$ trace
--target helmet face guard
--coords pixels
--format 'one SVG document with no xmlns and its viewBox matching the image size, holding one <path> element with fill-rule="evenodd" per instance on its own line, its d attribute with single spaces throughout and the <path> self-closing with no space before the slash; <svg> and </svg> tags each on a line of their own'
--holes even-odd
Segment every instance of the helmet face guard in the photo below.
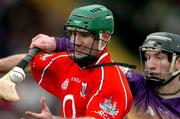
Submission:
<svg viewBox="0 0 180 119">
<path fill-rule="evenodd" d="M 103 40 L 99 39 L 95 39 L 97 38 L 90 32 L 83 30 L 76 29 L 72 29 L 68 27 L 67 27 L 65 31 L 65 34 L 64 34 L 67 39 L 68 37 L 71 46 L 67 46 L 70 47 L 72 47 L 70 48 L 74 50 L 69 51 L 71 52 L 67 51 L 69 56 L 80 66 L 82 67 L 86 67 L 86 65 L 88 65 L 97 60 L 100 54 L 101 55 L 103 53 L 104 49 L 100 49 L 98 44 L 102 44 L 102 42 L 107 45 L 107 42 Z M 76 36 L 77 34 L 81 34 L 81 36 L 86 37 L 91 37 L 91 39 L 93 39 L 91 44 L 85 46 L 85 45 L 76 44 L 76 39 L 77 41 Z M 81 49 L 85 49 L 83 50 L 79 50 L 79 48 Z"/>
<path fill-rule="evenodd" d="M 73 52 L 69 53 L 73 59 L 77 62 L 80 62 L 79 65 L 84 64 L 88 65 L 96 60 L 99 56 L 104 50 L 108 43 L 108 42 L 103 40 L 102 38 L 102 34 L 106 32 L 110 33 L 110 35 L 112 35 L 114 30 L 114 22 L 112 12 L 105 7 L 101 5 L 90 5 L 88 6 L 80 7 L 73 10 L 70 15 L 66 25 L 65 28 L 65 33 L 67 38 L 68 36 L 74 46 L 74 48 Z M 77 32 L 85 36 L 91 36 L 94 40 L 91 46 L 86 47 L 84 46 L 80 46 L 77 44 L 76 43 L 76 34 Z M 78 52 L 77 47 L 81 47 L 85 48 L 88 53 L 87 52 L 79 51 Z M 79 54 L 83 54 L 85 55 L 79 56 L 77 55 Z M 71 37 L 73 33 L 74 38 L 71 38 Z M 98 44 L 97 48 L 95 50 L 96 45 Z M 99 52 L 97 53 L 94 52 Z"/>
<path fill-rule="evenodd" d="M 149 82 L 149 84 L 155 87 L 163 86 L 170 82 L 171 81 L 177 76 L 180 74 L 180 69 L 175 69 L 175 62 L 180 52 L 180 46 L 179 48 L 180 42 L 180 36 L 171 33 L 163 32 L 158 32 L 156 33 L 155 33 L 148 35 L 142 46 L 138 49 L 140 49 L 140 54 L 141 64 L 143 68 L 146 78 L 147 82 Z M 161 74 L 165 72 L 162 72 L 163 68 L 160 67 L 164 64 L 162 64 L 161 60 L 159 61 L 160 71 L 161 75 L 165 75 L 167 76 L 154 77 L 150 75 L 149 74 L 148 67 L 147 69 L 146 63 L 148 59 L 146 59 L 144 55 L 146 51 L 160 52 L 158 53 L 161 54 L 166 53 L 168 58 L 169 63 L 170 61 L 169 71 L 166 72 L 166 74 Z"/>
</svg>

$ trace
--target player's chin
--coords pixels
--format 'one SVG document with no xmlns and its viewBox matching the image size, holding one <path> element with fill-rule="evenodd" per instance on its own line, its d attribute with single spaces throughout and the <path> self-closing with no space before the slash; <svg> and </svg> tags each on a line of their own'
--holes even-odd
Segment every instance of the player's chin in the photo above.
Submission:
<svg viewBox="0 0 180 119">
<path fill-rule="evenodd" d="M 78 58 L 88 57 L 87 56 L 87 54 L 83 52 L 75 52 L 75 56 Z"/>
<path fill-rule="evenodd" d="M 79 54 L 75 54 L 75 57 L 79 59 L 86 57 L 88 56 L 83 54 L 81 54 L 83 55 Z"/>
<path fill-rule="evenodd" d="M 168 77 L 166 77 L 159 75 L 152 75 L 149 77 L 153 77 L 157 79 L 163 80 L 167 78 Z"/>
</svg>

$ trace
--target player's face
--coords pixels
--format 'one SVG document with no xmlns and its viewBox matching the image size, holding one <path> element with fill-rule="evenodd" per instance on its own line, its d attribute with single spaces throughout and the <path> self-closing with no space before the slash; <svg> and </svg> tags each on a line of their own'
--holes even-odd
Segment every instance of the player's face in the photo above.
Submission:
<svg viewBox="0 0 180 119">
<path fill-rule="evenodd" d="M 86 57 L 88 55 L 96 56 L 98 53 L 98 47 L 99 41 L 94 39 L 96 38 L 92 35 L 86 32 L 78 32 L 72 31 L 70 37 L 71 42 L 74 43 L 75 43 L 75 52 L 74 52 L 76 57 L 79 58 Z"/>
<path fill-rule="evenodd" d="M 170 66 L 170 62 L 168 60 L 168 55 L 165 53 L 160 52 L 156 51 L 146 51 L 144 55 L 145 55 L 145 71 L 147 72 L 147 76 L 149 77 L 153 77 L 157 78 L 164 79 L 166 80 L 169 72 Z"/>
<path fill-rule="evenodd" d="M 175 66 L 176 70 L 180 69 L 180 56 L 179 56 L 176 61 Z"/>
</svg>

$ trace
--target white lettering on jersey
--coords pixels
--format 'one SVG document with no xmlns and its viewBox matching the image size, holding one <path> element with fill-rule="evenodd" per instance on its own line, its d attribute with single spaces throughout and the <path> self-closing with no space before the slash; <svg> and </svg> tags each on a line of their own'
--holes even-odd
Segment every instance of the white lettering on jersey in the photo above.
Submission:
<svg viewBox="0 0 180 119">
<path fill-rule="evenodd" d="M 72 81 L 79 83 L 82 81 L 77 77 L 72 77 L 71 80 Z"/>
<path fill-rule="evenodd" d="M 73 95 L 69 94 L 70 95 L 66 95 L 64 98 L 63 103 L 63 112 L 65 119 L 66 117 L 65 109 L 66 103 L 66 101 L 71 100 L 72 102 L 72 119 L 75 119 L 76 115 L 76 112 L 74 99 Z"/>
<path fill-rule="evenodd" d="M 40 60 L 45 60 L 53 54 L 44 54 L 46 55 L 42 55 L 40 58 Z"/>
<path fill-rule="evenodd" d="M 103 111 L 102 110 L 98 111 L 91 111 L 97 114 L 103 118 L 104 119 L 109 119 L 108 115 Z"/>
</svg>

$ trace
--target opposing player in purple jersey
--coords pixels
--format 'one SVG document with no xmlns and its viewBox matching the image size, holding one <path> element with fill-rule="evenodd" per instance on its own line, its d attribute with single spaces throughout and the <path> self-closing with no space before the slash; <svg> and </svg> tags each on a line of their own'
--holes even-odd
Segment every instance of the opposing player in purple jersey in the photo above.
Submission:
<svg viewBox="0 0 180 119">
<path fill-rule="evenodd" d="M 135 71 L 125 68 L 124 72 L 130 84 L 132 93 L 133 93 L 134 99 L 133 107 L 128 115 L 128 119 L 180 119 L 180 36 L 172 33 L 162 32 L 156 32 L 148 35 L 143 44 L 140 48 L 140 52 L 141 62 L 144 70 L 142 73 L 138 73 Z M 66 38 L 57 38 L 49 37 L 45 35 L 41 34 L 39 40 L 34 42 L 31 47 L 35 47 L 37 45 L 41 44 L 44 50 L 51 49 L 51 51 L 56 51 L 67 50 L 71 49 L 72 45 L 68 41 Z M 51 43 L 46 42 L 51 40 Z M 43 43 L 37 43 L 41 41 Z"/>
<path fill-rule="evenodd" d="M 134 98 L 133 106 L 129 115 L 129 119 L 180 119 L 180 36 L 175 34 L 164 32 L 156 32 L 158 33 L 153 33 L 147 36 L 147 37 L 143 44 L 140 48 L 140 52 L 141 62 L 144 68 L 143 74 L 138 74 L 133 71 L 129 71 L 125 72 L 128 80 L 130 84 L 132 93 Z"/>
</svg>

